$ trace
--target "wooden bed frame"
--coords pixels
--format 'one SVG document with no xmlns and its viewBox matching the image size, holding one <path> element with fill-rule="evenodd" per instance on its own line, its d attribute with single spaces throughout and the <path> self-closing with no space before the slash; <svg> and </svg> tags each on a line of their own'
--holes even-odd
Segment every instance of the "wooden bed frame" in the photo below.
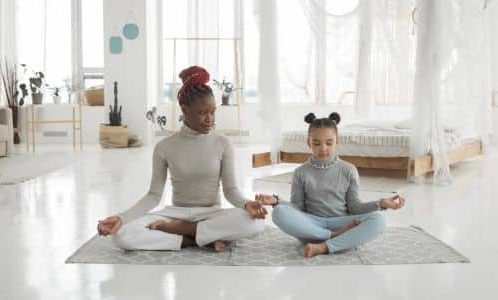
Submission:
<svg viewBox="0 0 498 300">
<path fill-rule="evenodd" d="M 373 169 L 387 170 L 406 173 L 407 177 L 414 176 L 418 176 L 433 171 L 432 155 L 428 154 L 414 159 L 407 157 L 373 157 L 345 156 L 341 155 L 340 158 L 353 164 L 358 168 Z M 475 157 L 482 154 L 483 149 L 481 141 L 473 141 L 453 149 L 448 152 L 448 157 L 451 164 L 470 158 Z M 310 155 L 309 153 L 293 153 L 280 151 L 280 162 L 293 163 L 302 163 L 306 161 Z M 253 155 L 253 167 L 257 167 L 269 164 L 269 153 L 261 153 Z"/>
</svg>

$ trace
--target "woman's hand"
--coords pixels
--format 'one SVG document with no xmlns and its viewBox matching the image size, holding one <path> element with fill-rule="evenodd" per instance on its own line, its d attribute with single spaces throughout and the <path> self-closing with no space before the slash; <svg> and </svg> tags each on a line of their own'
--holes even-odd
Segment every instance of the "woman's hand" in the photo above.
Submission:
<svg viewBox="0 0 498 300">
<path fill-rule="evenodd" d="M 275 196 L 266 194 L 256 194 L 255 199 L 257 201 L 261 202 L 261 204 L 266 205 L 270 205 L 272 206 L 278 203 L 278 199 Z"/>
<path fill-rule="evenodd" d="M 380 207 L 383 209 L 399 209 L 403 207 L 405 203 L 405 199 L 398 194 L 388 198 L 382 199 L 380 203 Z"/>
<path fill-rule="evenodd" d="M 100 220 L 97 227 L 99 235 L 107 236 L 116 233 L 123 224 L 123 223 L 122 219 L 118 216 L 113 216 L 109 217 L 104 220 Z"/>
<path fill-rule="evenodd" d="M 252 218 L 259 219 L 264 219 L 267 212 L 263 205 L 260 201 L 248 201 L 250 202 L 246 202 L 244 207 L 246 211 L 250 214 Z"/>
</svg>

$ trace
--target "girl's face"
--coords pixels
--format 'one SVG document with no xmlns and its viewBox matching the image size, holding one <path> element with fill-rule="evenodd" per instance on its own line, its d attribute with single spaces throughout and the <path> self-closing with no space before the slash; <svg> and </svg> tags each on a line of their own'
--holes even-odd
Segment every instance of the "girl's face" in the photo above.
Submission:
<svg viewBox="0 0 498 300">
<path fill-rule="evenodd" d="M 335 155 L 336 151 L 337 142 L 337 135 L 334 129 L 330 128 L 323 128 L 313 128 L 311 131 L 307 142 L 314 156 L 321 160 L 327 160 L 331 158 Z"/>
<path fill-rule="evenodd" d="M 213 126 L 215 121 L 215 117 L 216 105 L 214 97 L 210 96 L 197 99 L 190 104 L 190 106 L 186 105 L 181 106 L 184 117 L 184 121 L 187 126 L 196 131 L 203 134 L 207 134 L 211 130 Z"/>
</svg>

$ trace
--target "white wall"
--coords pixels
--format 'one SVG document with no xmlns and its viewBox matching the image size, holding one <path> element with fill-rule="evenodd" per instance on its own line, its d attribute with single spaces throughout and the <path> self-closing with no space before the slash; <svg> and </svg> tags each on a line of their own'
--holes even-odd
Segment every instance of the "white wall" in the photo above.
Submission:
<svg viewBox="0 0 498 300">
<path fill-rule="evenodd" d="M 113 82 L 118 81 L 118 95 L 119 105 L 123 105 L 122 119 L 124 124 L 128 125 L 131 132 L 135 133 L 147 143 L 149 139 L 149 125 L 145 117 L 146 111 L 157 99 L 157 88 L 158 81 L 156 68 L 158 55 L 156 50 L 157 46 L 156 36 L 157 32 L 153 26 L 157 26 L 155 8 L 158 0 L 105 0 L 104 5 L 105 68 L 105 98 L 106 107 L 114 102 L 113 91 Z M 133 40 L 126 39 L 122 33 L 123 26 L 131 21 L 139 26 L 139 36 Z M 111 36 L 120 36 L 123 41 L 123 50 L 121 54 L 111 54 L 109 48 L 109 40 Z"/>
</svg>

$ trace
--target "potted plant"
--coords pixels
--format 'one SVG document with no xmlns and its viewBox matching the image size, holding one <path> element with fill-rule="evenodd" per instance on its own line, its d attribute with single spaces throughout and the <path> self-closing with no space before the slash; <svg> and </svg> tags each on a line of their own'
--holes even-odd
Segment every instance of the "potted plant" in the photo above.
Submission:
<svg viewBox="0 0 498 300">
<path fill-rule="evenodd" d="M 222 92 L 222 105 L 229 105 L 229 102 L 231 94 L 236 90 L 233 83 L 228 81 L 227 82 L 224 78 L 221 83 L 218 80 L 214 79 L 213 80 L 214 85 L 218 87 Z"/>
<path fill-rule="evenodd" d="M 55 104 L 60 104 L 61 102 L 60 89 L 59 87 L 56 87 L 52 88 L 53 92 L 52 97 L 54 105 Z"/>
<path fill-rule="evenodd" d="M 35 72 L 34 76 L 29 78 L 31 92 L 32 100 L 33 104 L 41 104 L 43 99 L 43 95 L 42 88 L 44 81 L 45 77 L 43 73 L 44 72 Z"/>
<path fill-rule="evenodd" d="M 23 105 L 25 95 L 27 95 L 27 89 L 21 89 L 22 95 L 21 101 L 18 102 L 18 97 L 19 93 L 18 88 L 18 79 L 17 66 L 11 63 L 4 59 L 4 63 L 2 66 L 0 63 L 0 75 L 5 97 L 6 98 L 8 107 L 11 109 L 12 113 L 13 124 L 14 130 L 14 135 L 13 139 L 15 144 L 20 144 L 20 137 L 18 131 L 18 110 L 19 106 Z"/>
</svg>

